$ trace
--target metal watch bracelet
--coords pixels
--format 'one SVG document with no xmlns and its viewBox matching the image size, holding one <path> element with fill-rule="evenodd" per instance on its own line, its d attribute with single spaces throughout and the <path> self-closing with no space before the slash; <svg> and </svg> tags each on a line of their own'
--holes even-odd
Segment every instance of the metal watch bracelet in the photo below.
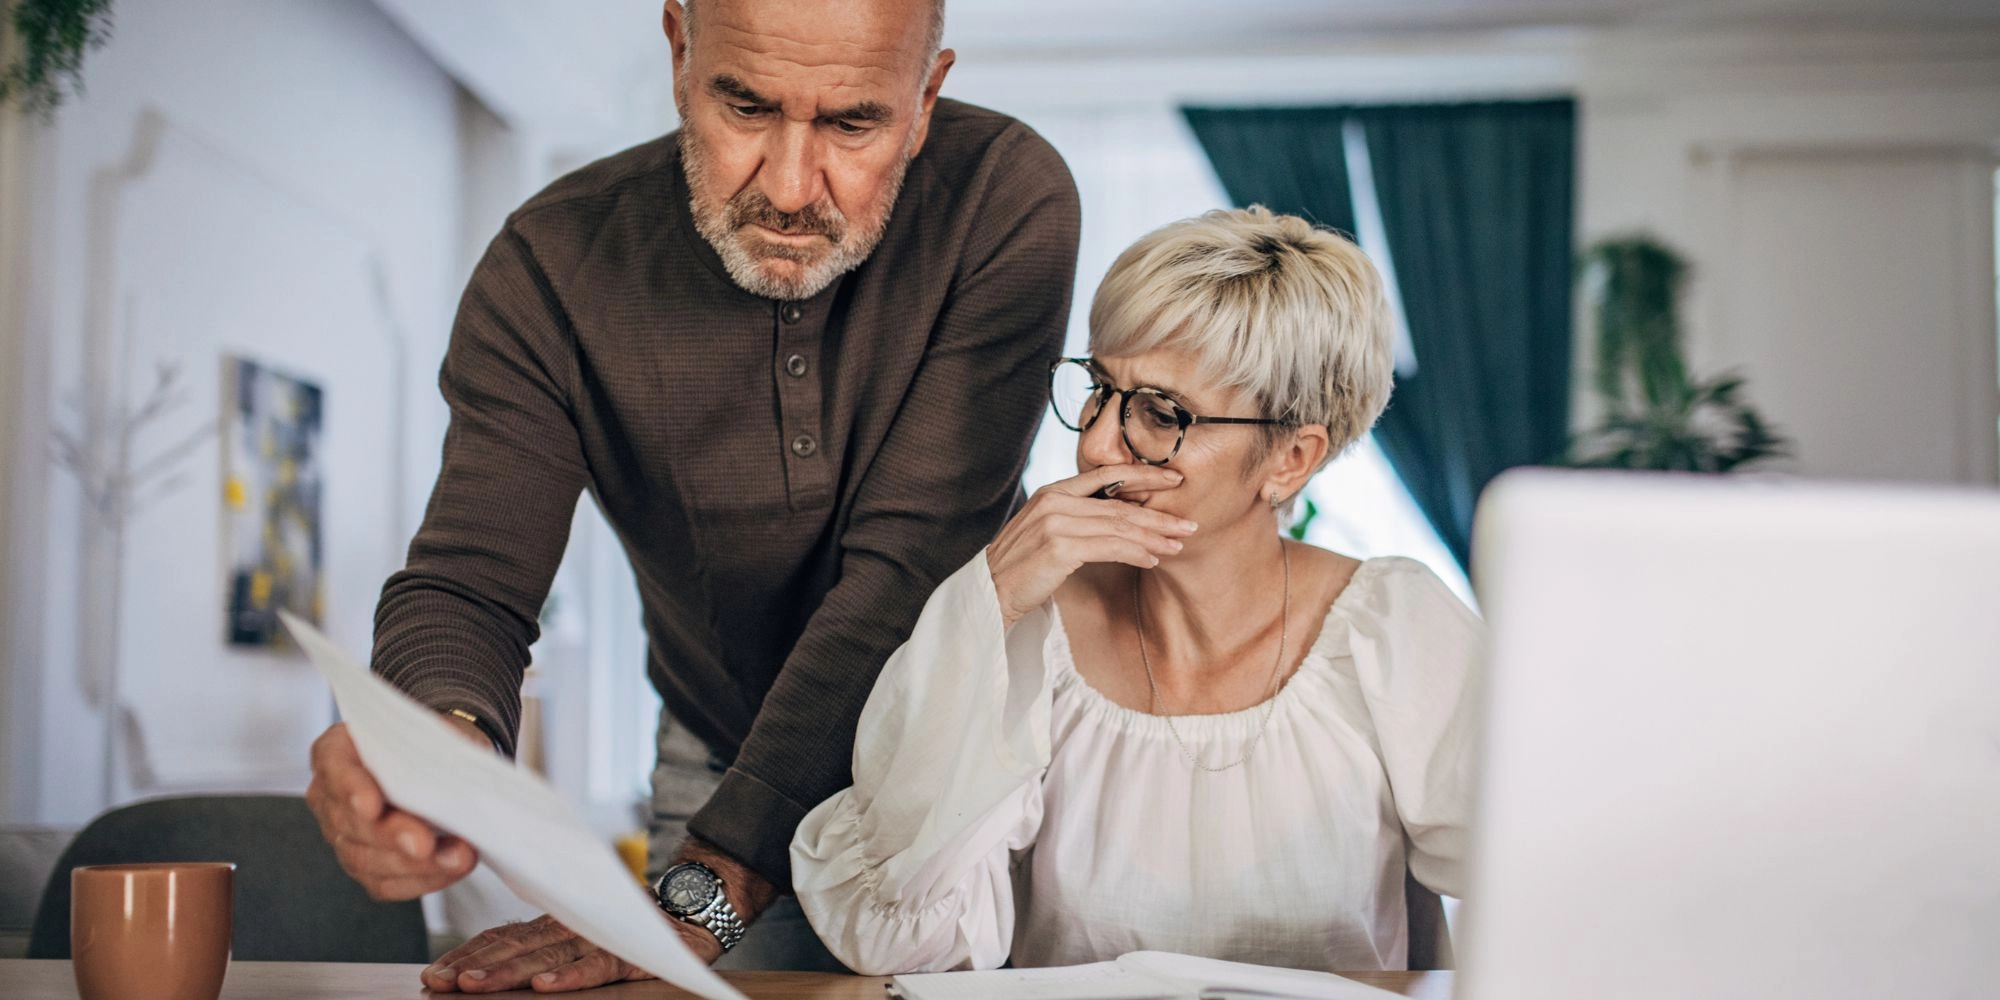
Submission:
<svg viewBox="0 0 2000 1000">
<path fill-rule="evenodd" d="M 724 953 L 730 951 L 744 936 L 746 930 L 733 905 L 719 892 L 714 902 L 700 913 L 688 918 L 690 922 L 707 929 L 716 939 Z"/>
</svg>

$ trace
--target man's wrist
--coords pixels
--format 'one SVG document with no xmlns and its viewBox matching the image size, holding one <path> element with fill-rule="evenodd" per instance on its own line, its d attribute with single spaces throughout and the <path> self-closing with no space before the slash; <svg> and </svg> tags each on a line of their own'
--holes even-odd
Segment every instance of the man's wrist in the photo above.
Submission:
<svg viewBox="0 0 2000 1000">
<path fill-rule="evenodd" d="M 705 865 L 716 873 L 722 881 L 722 891 L 744 925 L 748 926 L 773 902 L 778 894 L 775 887 L 755 871 L 713 845 L 690 836 L 676 851 L 673 862 L 693 861 Z"/>
<path fill-rule="evenodd" d="M 438 710 L 445 720 L 471 738 L 488 745 L 498 754 L 505 756 L 502 742 L 491 726 L 478 716 L 462 708 L 449 707 Z"/>
</svg>

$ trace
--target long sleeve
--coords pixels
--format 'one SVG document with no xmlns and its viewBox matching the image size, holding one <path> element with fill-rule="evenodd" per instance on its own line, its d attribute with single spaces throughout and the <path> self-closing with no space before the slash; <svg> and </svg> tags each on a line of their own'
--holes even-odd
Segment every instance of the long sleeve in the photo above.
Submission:
<svg viewBox="0 0 2000 1000">
<path fill-rule="evenodd" d="M 1478 679 L 1485 653 L 1484 626 L 1425 566 L 1407 559 L 1391 560 L 1352 624 L 1352 652 L 1361 690 L 1374 728 L 1394 804 L 1407 840 L 1409 871 L 1431 890 L 1458 898 L 1464 892 L 1478 720 Z"/>
<path fill-rule="evenodd" d="M 511 753 L 519 724 L 521 676 L 538 633 L 537 616 L 567 543 L 571 519 L 588 475 L 570 405 L 575 370 L 564 313 L 527 244 L 510 226 L 495 239 L 477 267 L 462 300 L 438 381 L 451 413 L 440 470 L 422 525 L 410 545 L 406 567 L 388 579 L 377 607 L 373 668 L 426 705 L 470 710 L 489 725 L 489 734 Z"/>
<path fill-rule="evenodd" d="M 850 782 L 848 763 L 857 719 L 880 667 L 908 634 L 923 596 L 995 535 L 1016 502 L 1029 444 L 1047 401 L 1046 364 L 1059 353 L 1068 314 L 1078 238 L 1079 210 L 1074 185 L 1054 148 L 1023 127 L 991 162 L 1006 169 L 988 179 L 966 257 L 896 421 L 863 476 L 851 517 L 840 534 L 840 580 L 820 603 L 779 672 L 730 770 L 709 802 L 689 823 L 690 832 L 720 847 L 782 887 L 790 882 L 788 845 L 804 812 Z"/>
<path fill-rule="evenodd" d="M 942 584 L 925 605 L 909 639 L 886 664 L 862 713 L 852 761 L 854 784 L 808 812 L 791 845 L 794 889 L 810 922 L 833 954 L 858 973 L 875 974 L 999 967 L 1008 957 L 1016 917 L 1009 863 L 1013 852 L 1032 846 L 1042 818 L 1041 778 L 1050 761 L 1052 683 L 1043 650 L 1052 624 L 1047 609 L 1035 611 L 1004 630 L 984 551 Z"/>
</svg>

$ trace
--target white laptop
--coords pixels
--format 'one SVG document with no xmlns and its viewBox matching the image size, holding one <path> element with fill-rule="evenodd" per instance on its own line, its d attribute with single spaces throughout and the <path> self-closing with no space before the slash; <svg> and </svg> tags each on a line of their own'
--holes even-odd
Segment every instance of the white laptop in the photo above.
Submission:
<svg viewBox="0 0 2000 1000">
<path fill-rule="evenodd" d="M 1487 492 L 1478 516 L 1474 568 L 1492 639 L 1489 708 L 1472 877 L 1459 948 L 1458 1000 L 2000 998 L 2000 493 L 1611 474 L 1511 473 Z"/>
</svg>

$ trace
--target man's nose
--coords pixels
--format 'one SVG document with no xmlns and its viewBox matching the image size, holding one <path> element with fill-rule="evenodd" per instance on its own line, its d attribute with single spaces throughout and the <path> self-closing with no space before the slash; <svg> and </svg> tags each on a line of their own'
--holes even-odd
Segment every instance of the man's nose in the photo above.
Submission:
<svg viewBox="0 0 2000 1000">
<path fill-rule="evenodd" d="M 814 123 L 787 120 L 773 133 L 759 180 L 762 192 L 776 210 L 789 213 L 799 212 L 821 200 L 826 194 L 819 141 Z"/>
</svg>

